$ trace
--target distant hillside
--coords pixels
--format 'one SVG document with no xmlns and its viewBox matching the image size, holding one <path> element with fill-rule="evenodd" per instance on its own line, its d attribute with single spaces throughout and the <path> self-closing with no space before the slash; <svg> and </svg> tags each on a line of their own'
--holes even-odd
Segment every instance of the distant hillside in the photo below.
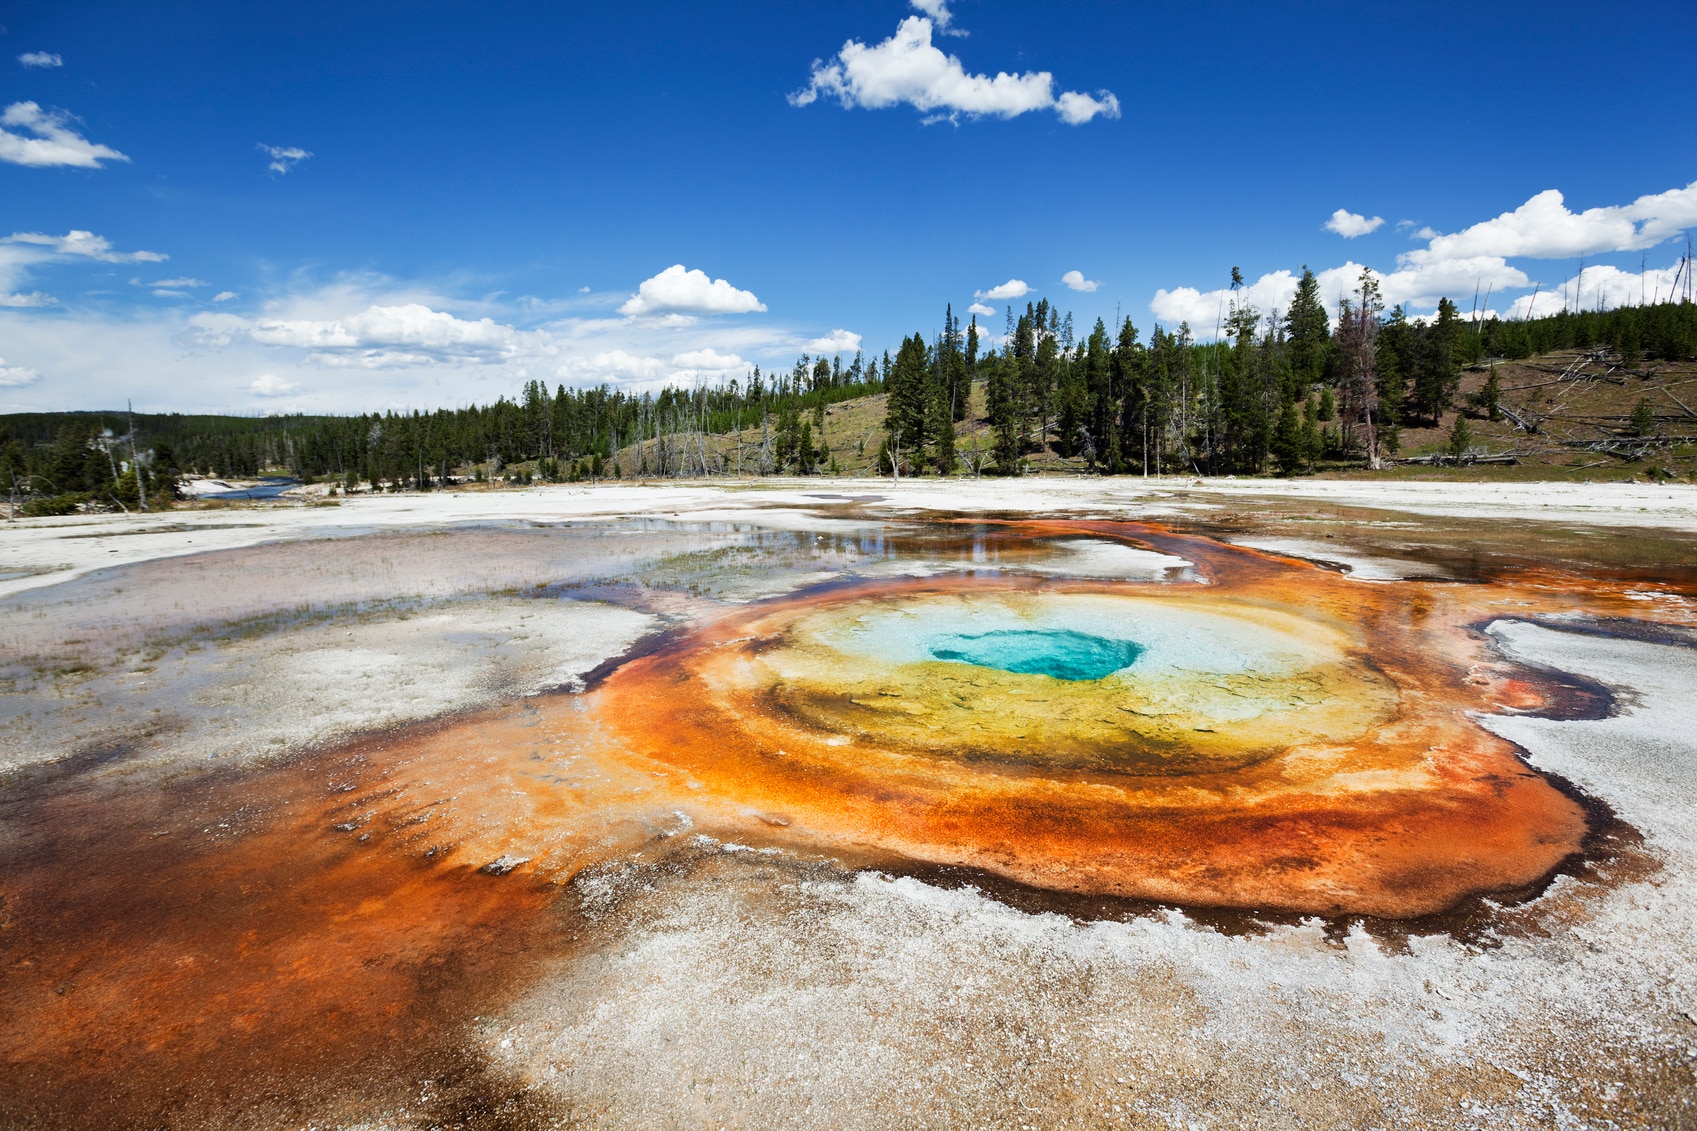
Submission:
<svg viewBox="0 0 1697 1131">
<path fill-rule="evenodd" d="M 1322 460 L 1316 470 L 1327 473 L 1390 474 L 1490 474 L 1501 478 L 1660 477 L 1697 478 L 1697 362 L 1641 362 L 1630 367 L 1608 348 L 1568 349 L 1519 360 L 1488 359 L 1464 370 L 1452 407 L 1441 412 L 1436 422 L 1416 417 L 1399 428 L 1399 444 L 1385 473 L 1360 470 L 1359 460 Z M 876 459 L 885 435 L 888 394 L 867 395 L 828 406 L 819 436 L 841 475 L 890 474 L 887 464 L 879 469 Z M 958 474 L 970 474 L 975 450 L 988 458 L 994 442 L 986 409 L 986 381 L 973 382 L 966 419 L 954 425 L 956 453 L 963 459 Z M 739 447 L 743 458 L 743 474 L 753 474 L 762 444 L 759 428 L 707 438 L 707 448 L 735 474 Z M 1028 474 L 1088 474 L 1092 471 L 1083 456 L 1062 456 L 1051 441 L 1025 454 Z M 619 452 L 622 468 L 659 465 L 654 454 L 658 441 L 646 442 L 647 460 L 632 444 Z M 1449 448 L 1458 415 L 1465 418 L 1470 437 L 1460 461 L 1450 457 Z M 1499 387 L 1497 419 L 1493 420 L 1484 393 L 1494 370 Z M 1165 474 L 1195 474 L 1195 469 L 1165 465 Z M 1646 435 L 1637 431 L 1647 419 Z M 1127 468 L 1139 476 L 1143 467 Z"/>
</svg>

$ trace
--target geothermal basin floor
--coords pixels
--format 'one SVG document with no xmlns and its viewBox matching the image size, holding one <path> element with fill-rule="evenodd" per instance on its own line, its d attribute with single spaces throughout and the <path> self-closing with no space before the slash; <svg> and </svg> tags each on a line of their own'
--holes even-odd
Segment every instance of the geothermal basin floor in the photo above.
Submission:
<svg viewBox="0 0 1697 1131">
<path fill-rule="evenodd" d="M 817 482 L 557 488 L 26 521 L 0 527 L 0 1127 L 694 1128 L 699 1127 L 1680 1127 L 1697 1121 L 1697 566 L 1697 491 L 1675 487 L 1468 488 L 1437 484 Z M 1593 831 L 1583 851 L 1526 890 L 1464 899 L 1450 913 L 1403 918 L 1114 896 L 1024 882 L 992 856 L 949 861 L 919 841 L 832 827 L 775 791 L 742 794 L 688 762 L 608 757 L 645 719 L 605 713 L 638 672 L 702 638 L 690 634 L 788 602 L 985 576 L 1046 592 L 1069 585 L 1207 588 L 1207 561 L 1181 551 L 1183 537 L 1315 575 L 1334 617 L 1470 613 L 1454 638 L 1478 653 L 1477 686 L 1504 690 L 1465 719 L 1582 804 Z M 1109 523 L 1159 524 L 1182 539 L 1154 549 L 1100 533 Z M 1511 700 L 1522 686 L 1561 702 Z"/>
</svg>

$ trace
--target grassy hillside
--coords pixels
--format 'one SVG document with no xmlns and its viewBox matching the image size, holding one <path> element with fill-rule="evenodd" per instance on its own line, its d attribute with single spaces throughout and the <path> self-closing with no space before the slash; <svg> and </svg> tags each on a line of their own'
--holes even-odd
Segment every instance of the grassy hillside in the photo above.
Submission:
<svg viewBox="0 0 1697 1131">
<path fill-rule="evenodd" d="M 1456 404 L 1435 423 L 1415 418 L 1402 426 L 1397 464 L 1380 472 L 1323 464 L 1320 473 L 1405 478 L 1487 477 L 1508 480 L 1587 478 L 1697 478 L 1697 362 L 1655 362 L 1624 366 L 1617 355 L 1605 350 L 1564 350 L 1517 361 L 1497 360 L 1465 371 Z M 872 476 L 883 431 L 887 395 L 879 394 L 833 404 L 826 411 L 822 432 L 839 474 Z M 974 385 L 966 420 L 956 426 L 956 446 L 966 473 L 974 449 L 987 453 L 992 445 L 986 417 L 983 381 Z M 757 466 L 762 433 L 754 428 L 738 434 L 707 438 L 707 444 L 734 469 L 739 445 L 748 474 Z M 1464 457 L 1462 466 L 1450 466 L 1447 454 L 1457 414 L 1466 415 L 1472 457 L 1514 457 L 1514 464 L 1479 464 Z M 1048 446 L 1028 456 L 1032 471 L 1045 474 L 1088 473 L 1083 459 L 1062 459 Z M 1481 399 L 1493 368 L 1500 388 L 1498 420 L 1492 420 Z M 639 462 L 635 448 L 624 448 L 620 456 L 621 467 L 634 468 Z M 1649 402 L 1649 434 L 1634 434 L 1644 418 L 1640 403 Z M 1437 463 L 1407 463 L 1432 457 L 1441 457 Z"/>
</svg>

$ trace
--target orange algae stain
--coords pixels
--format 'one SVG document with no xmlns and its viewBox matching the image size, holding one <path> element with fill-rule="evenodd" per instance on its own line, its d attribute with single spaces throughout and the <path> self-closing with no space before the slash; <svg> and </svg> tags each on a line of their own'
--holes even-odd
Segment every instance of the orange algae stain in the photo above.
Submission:
<svg viewBox="0 0 1697 1131">
<path fill-rule="evenodd" d="M 333 1109 L 339 1095 L 354 1105 L 399 1101 L 417 1072 L 439 1070 L 463 1021 L 551 946 L 553 887 L 526 876 L 491 876 L 430 847 L 433 831 L 406 823 L 437 793 L 423 794 L 423 778 L 452 795 L 464 766 L 419 761 L 381 743 L 366 743 L 329 757 L 213 782 L 136 791 L 84 783 L 11 805 L 0 892 L 6 914 L 0 940 L 0 1119 L 21 1126 L 94 1127 L 221 1125 L 220 1111 L 272 1109 L 281 1121 Z"/>
<path fill-rule="evenodd" d="M 808 594 L 737 611 L 614 673 L 598 694 L 595 713 L 629 753 L 685 772 L 710 795 L 785 816 L 784 840 L 885 852 L 920 861 L 976 866 L 1040 887 L 1208 905 L 1405 917 L 1440 911 L 1471 894 L 1525 889 L 1580 849 L 1587 828 L 1581 808 L 1470 718 L 1504 697 L 1471 626 L 1494 611 L 1463 588 L 1359 583 L 1311 567 L 1146 527 L 1096 523 L 1020 524 L 1033 537 L 1086 532 L 1131 540 L 1199 564 L 1207 586 L 1027 581 L 979 577 L 903 579 Z M 949 622 L 952 609 L 1005 605 L 1004 623 L 1056 624 L 1157 621 L 1189 666 L 1078 683 L 904 656 L 899 618 L 907 610 L 920 633 Z M 1183 654 L 1186 631 L 1260 651 L 1247 671 Z M 875 638 L 863 648 L 851 642 L 858 625 Z"/>
</svg>

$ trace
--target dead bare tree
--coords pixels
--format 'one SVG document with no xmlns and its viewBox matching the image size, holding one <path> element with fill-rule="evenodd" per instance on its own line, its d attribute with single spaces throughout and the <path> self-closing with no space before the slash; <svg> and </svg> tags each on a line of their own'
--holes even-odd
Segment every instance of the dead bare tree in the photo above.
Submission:
<svg viewBox="0 0 1697 1131">
<path fill-rule="evenodd" d="M 1345 367 L 1345 377 L 1341 387 L 1340 422 L 1344 429 L 1347 443 L 1358 425 L 1361 431 L 1360 442 L 1370 469 L 1378 470 L 1384 465 L 1375 417 L 1377 398 L 1376 342 L 1383 305 L 1377 280 L 1370 269 L 1363 269 L 1354 301 L 1340 298 L 1337 330 L 1333 338 Z"/>
</svg>

